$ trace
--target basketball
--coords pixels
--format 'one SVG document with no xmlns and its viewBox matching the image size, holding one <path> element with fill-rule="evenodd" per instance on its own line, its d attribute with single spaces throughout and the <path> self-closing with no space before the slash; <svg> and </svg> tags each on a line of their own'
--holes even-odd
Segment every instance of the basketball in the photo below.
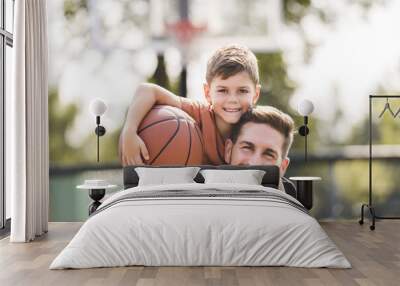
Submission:
<svg viewBox="0 0 400 286">
<path fill-rule="evenodd" d="M 203 160 L 203 141 L 200 130 L 196 122 L 185 112 L 178 108 L 164 105 L 155 105 L 142 121 L 138 129 L 138 134 L 144 142 L 148 150 L 150 159 L 144 162 L 149 165 L 201 165 Z"/>
</svg>

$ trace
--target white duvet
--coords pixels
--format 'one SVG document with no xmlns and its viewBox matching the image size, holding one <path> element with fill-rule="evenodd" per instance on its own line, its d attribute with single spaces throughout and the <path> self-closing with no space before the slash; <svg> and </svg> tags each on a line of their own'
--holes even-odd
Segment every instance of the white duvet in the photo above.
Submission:
<svg viewBox="0 0 400 286">
<path fill-rule="evenodd" d="M 251 185 L 211 184 L 192 184 L 137 187 L 117 193 L 106 200 L 95 214 L 86 221 L 72 240 L 50 265 L 50 269 L 106 267 L 134 265 L 157 266 L 192 266 L 196 265 L 233 266 L 281 266 L 351 268 L 350 264 L 341 252 L 323 230 L 315 219 L 302 210 L 297 201 L 281 191 L 266 187 Z M 129 197 L 149 193 L 175 191 L 173 190 L 196 192 L 203 194 L 207 193 L 240 191 L 241 196 L 211 197 L 180 196 L 152 198 L 139 198 L 129 199 Z M 252 191 L 263 191 L 269 198 L 251 197 Z"/>
</svg>

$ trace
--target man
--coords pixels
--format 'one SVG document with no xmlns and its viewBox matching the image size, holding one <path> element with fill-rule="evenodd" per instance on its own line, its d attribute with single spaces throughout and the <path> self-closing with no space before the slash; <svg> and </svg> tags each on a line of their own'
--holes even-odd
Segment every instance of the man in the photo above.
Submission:
<svg viewBox="0 0 400 286">
<path fill-rule="evenodd" d="M 275 108 L 270 106 L 258 106 L 242 115 L 238 123 L 233 126 L 230 138 L 226 140 L 225 147 L 225 160 L 227 164 L 236 165 L 277 165 L 280 169 L 280 175 L 283 176 L 289 164 L 290 160 L 287 156 L 293 140 L 294 128 L 294 124 L 293 120 L 290 116 Z"/>
</svg>

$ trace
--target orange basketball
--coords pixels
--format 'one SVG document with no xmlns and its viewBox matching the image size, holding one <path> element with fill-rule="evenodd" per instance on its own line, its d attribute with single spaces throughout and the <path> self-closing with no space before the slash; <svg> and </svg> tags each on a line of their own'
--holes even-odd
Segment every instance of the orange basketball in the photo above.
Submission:
<svg viewBox="0 0 400 286">
<path fill-rule="evenodd" d="M 138 134 L 144 142 L 149 152 L 150 159 L 144 163 L 150 165 L 198 165 L 202 164 L 203 152 L 203 142 L 200 130 L 196 122 L 185 112 L 177 108 L 164 105 L 155 105 L 142 121 L 138 129 Z"/>
</svg>

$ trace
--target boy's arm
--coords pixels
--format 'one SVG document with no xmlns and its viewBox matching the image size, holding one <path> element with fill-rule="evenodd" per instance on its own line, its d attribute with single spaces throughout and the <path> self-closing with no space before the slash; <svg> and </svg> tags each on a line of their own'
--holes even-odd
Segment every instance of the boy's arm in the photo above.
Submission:
<svg viewBox="0 0 400 286">
<path fill-rule="evenodd" d="M 153 106 L 157 104 L 173 106 L 176 107 L 181 108 L 181 102 L 178 96 L 163 88 L 157 85 L 148 83 L 141 83 L 137 89 L 132 99 L 132 101 L 129 107 L 125 123 L 121 135 L 121 142 L 120 151 L 122 166 L 143 164 L 141 154 L 146 160 L 149 158 L 147 149 L 144 143 L 137 134 L 138 127 L 143 119 Z"/>
<path fill-rule="evenodd" d="M 181 108 L 181 103 L 178 96 L 167 90 L 157 85 L 149 83 L 141 83 L 137 89 L 133 97 L 130 105 L 128 110 L 127 117 L 124 128 L 129 131 L 137 132 L 137 129 L 143 119 L 153 106 L 157 104 L 163 105 L 167 105 L 176 107 Z"/>
</svg>

